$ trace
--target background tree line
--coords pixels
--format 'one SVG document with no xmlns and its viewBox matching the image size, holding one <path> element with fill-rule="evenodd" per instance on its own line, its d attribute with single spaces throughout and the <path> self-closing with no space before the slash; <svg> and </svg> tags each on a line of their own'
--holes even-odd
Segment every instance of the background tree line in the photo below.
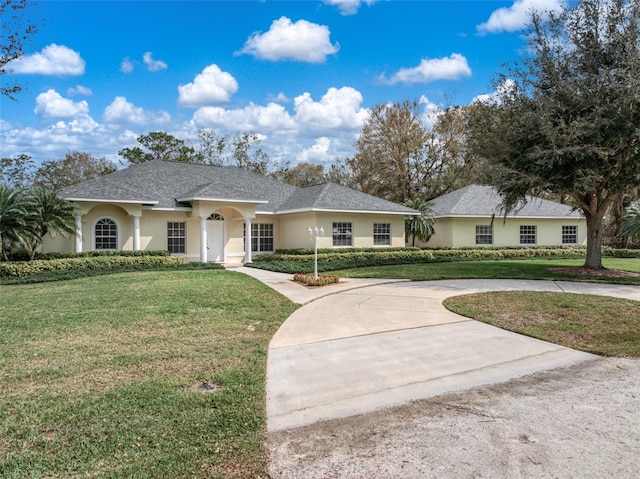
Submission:
<svg viewBox="0 0 640 479">
<path fill-rule="evenodd" d="M 520 61 L 508 66 L 494 81 L 494 96 L 462 107 L 449 108 L 426 117 L 419 101 L 376 105 L 356 141 L 354 157 L 335 161 L 329 169 L 308 163 L 277 165 L 261 147 L 257 133 L 239 133 L 232 137 L 209 130 L 201 130 L 195 146 L 162 131 L 139 136 L 137 146 L 119 151 L 123 165 L 133 165 L 155 159 L 237 166 L 302 187 L 329 180 L 394 202 L 409 204 L 423 212 L 423 219 L 429 216 L 429 200 L 471 183 L 491 185 L 501 194 L 506 212 L 531 195 L 567 203 L 584 213 L 587 223 L 587 253 L 585 267 L 602 269 L 602 246 L 605 241 L 621 247 L 637 242 L 640 176 L 640 0 L 583 0 L 547 17 L 533 10 L 527 35 L 528 47 Z M 3 183 L 16 188 L 32 185 L 56 189 L 116 170 L 117 164 L 74 151 L 60 161 L 46 162 L 35 169 L 28 155 L 1 159 Z M 427 238 L 432 230 L 427 223 L 414 224 L 409 236 Z"/>
</svg>

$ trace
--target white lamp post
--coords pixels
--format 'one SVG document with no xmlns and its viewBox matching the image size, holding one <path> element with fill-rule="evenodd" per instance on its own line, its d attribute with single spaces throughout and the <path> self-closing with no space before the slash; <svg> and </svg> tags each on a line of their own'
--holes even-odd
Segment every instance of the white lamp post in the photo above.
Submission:
<svg viewBox="0 0 640 479">
<path fill-rule="evenodd" d="M 317 259 L 318 257 L 318 237 L 324 237 L 324 230 L 322 227 L 318 228 L 317 226 L 314 228 L 308 227 L 308 232 L 310 239 L 315 241 L 314 269 L 314 279 L 316 280 L 319 278 L 318 273 Z"/>
</svg>

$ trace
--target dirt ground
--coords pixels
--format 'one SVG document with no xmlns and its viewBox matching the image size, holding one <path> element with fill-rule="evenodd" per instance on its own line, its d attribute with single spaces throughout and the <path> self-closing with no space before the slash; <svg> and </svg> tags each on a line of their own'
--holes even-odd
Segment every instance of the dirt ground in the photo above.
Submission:
<svg viewBox="0 0 640 479">
<path fill-rule="evenodd" d="M 601 358 L 572 367 L 533 375 L 496 385 L 476 388 L 460 393 L 446 395 L 364 415 L 324 422 L 301 428 L 277 432 L 270 435 L 271 475 L 273 479 L 328 478 L 457 478 L 640 478 L 640 359 Z"/>
</svg>

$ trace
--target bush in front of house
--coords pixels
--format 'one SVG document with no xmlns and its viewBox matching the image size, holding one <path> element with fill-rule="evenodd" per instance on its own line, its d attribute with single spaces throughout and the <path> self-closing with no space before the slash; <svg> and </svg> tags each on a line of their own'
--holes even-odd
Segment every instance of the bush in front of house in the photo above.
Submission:
<svg viewBox="0 0 640 479">
<path fill-rule="evenodd" d="M 100 255 L 96 256 L 75 257 L 45 260 L 6 262 L 0 262 L 0 277 L 7 278 L 25 278 L 60 273 L 71 273 L 71 277 L 78 277 L 88 274 L 100 274 L 110 272 L 150 269 L 183 265 L 185 260 L 181 257 L 176 257 L 165 255 Z"/>
<path fill-rule="evenodd" d="M 574 258 L 583 257 L 586 253 L 585 247 L 572 246 L 568 247 L 512 247 L 504 248 L 496 247 L 430 249 L 408 248 L 367 248 L 357 249 L 353 248 L 336 250 L 324 249 L 318 251 L 318 271 L 329 271 L 361 267 L 419 263 L 480 260 L 520 259 L 546 257 L 565 258 Z M 305 248 L 300 250 L 278 250 L 275 254 L 257 256 L 250 266 L 267 270 L 288 273 L 308 273 L 314 271 L 314 251 Z"/>
<path fill-rule="evenodd" d="M 355 251 L 343 250 L 339 252 L 325 253 L 318 253 L 318 271 L 325 271 L 370 266 L 378 266 L 409 263 L 414 262 L 427 262 L 433 260 L 432 252 L 427 250 L 411 249 L 404 250 L 398 249 L 379 249 L 372 251 Z M 250 266 L 267 270 L 290 273 L 311 273 L 314 269 L 314 254 L 283 254 L 259 255 Z"/>
</svg>

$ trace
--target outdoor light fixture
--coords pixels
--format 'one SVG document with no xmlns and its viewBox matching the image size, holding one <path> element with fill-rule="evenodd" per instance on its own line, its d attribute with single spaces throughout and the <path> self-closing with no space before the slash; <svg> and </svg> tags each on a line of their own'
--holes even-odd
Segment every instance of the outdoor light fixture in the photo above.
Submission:
<svg viewBox="0 0 640 479">
<path fill-rule="evenodd" d="M 323 237 L 325 232 L 322 227 L 318 228 L 317 225 L 315 228 L 309 227 L 308 232 L 309 238 L 315 242 L 314 266 L 314 279 L 316 280 L 319 278 L 318 273 L 317 261 L 318 253 L 318 237 Z"/>
</svg>

